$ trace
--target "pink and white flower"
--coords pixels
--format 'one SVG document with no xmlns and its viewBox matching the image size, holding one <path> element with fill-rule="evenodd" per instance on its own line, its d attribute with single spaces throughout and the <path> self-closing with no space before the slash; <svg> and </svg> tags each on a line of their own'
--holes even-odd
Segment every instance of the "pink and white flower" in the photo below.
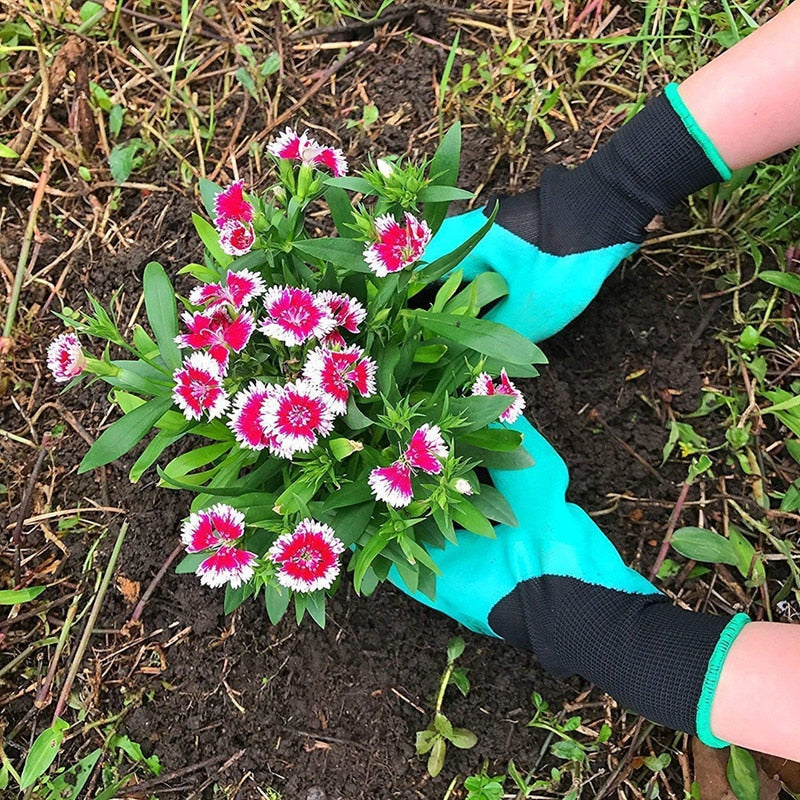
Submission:
<svg viewBox="0 0 800 800">
<path fill-rule="evenodd" d="M 245 223 L 252 222 L 254 209 L 251 203 L 244 198 L 243 189 L 243 180 L 238 180 L 225 189 L 216 194 L 214 201 L 214 207 L 216 216 L 215 223 L 219 230 L 227 223 L 232 220 Z"/>
<path fill-rule="evenodd" d="M 364 259 L 375 274 L 379 277 L 402 270 L 420 259 L 432 236 L 432 232 L 425 221 L 417 220 L 410 212 L 405 212 L 405 224 L 398 223 L 391 214 L 387 214 L 377 217 L 374 222 L 377 239 L 364 250 Z"/>
<path fill-rule="evenodd" d="M 318 436 L 326 436 L 332 431 L 335 414 L 334 409 L 329 399 L 318 388 L 307 380 L 299 380 L 293 383 L 287 384 L 264 398 L 261 407 L 261 423 L 267 436 L 274 436 L 279 454 L 289 458 L 297 452 L 307 452 L 318 442 Z"/>
<path fill-rule="evenodd" d="M 521 414 L 525 406 L 525 402 L 521 393 L 508 377 L 504 367 L 501 371 L 499 383 L 494 383 L 490 375 L 484 372 L 477 377 L 471 389 L 472 394 L 481 396 L 502 395 L 513 397 L 514 399 L 510 406 L 500 415 L 499 420 L 508 423 L 513 423 Z"/>
<path fill-rule="evenodd" d="M 267 336 L 277 339 L 288 345 L 300 345 L 312 338 L 322 338 L 334 328 L 335 321 L 327 305 L 307 289 L 288 286 L 274 286 L 267 290 L 263 301 L 269 318 L 262 321 L 260 328 Z"/>
<path fill-rule="evenodd" d="M 235 311 L 239 311 L 253 299 L 266 292 L 266 286 L 261 276 L 251 271 L 244 269 L 237 272 L 228 271 L 225 283 L 203 285 L 194 288 L 190 294 L 189 299 L 192 304 L 198 306 L 209 304 L 207 311 L 216 311 L 220 306 L 231 305 Z"/>
<path fill-rule="evenodd" d="M 207 348 L 209 353 L 224 371 L 227 365 L 229 351 L 240 353 L 247 344 L 256 326 L 255 320 L 250 312 L 244 311 L 232 320 L 225 310 L 219 310 L 211 314 L 200 312 L 192 314 L 184 311 L 183 318 L 190 333 L 177 336 L 175 340 L 179 347 L 199 350 Z"/>
<path fill-rule="evenodd" d="M 173 375 L 176 384 L 173 390 L 173 399 L 188 419 L 198 420 L 207 412 L 209 420 L 223 415 L 229 404 L 229 398 L 223 387 L 222 381 L 223 377 L 219 364 L 207 353 L 198 351 L 191 354 L 181 367 Z"/>
<path fill-rule="evenodd" d="M 341 177 L 347 174 L 348 165 L 342 151 L 337 148 L 322 146 L 304 133 L 298 135 L 291 127 L 287 127 L 267 148 L 268 152 L 278 158 L 298 161 L 305 165 L 329 170 L 336 177 Z"/>
<path fill-rule="evenodd" d="M 267 553 L 278 569 L 276 575 L 280 584 L 296 592 L 307 593 L 330 588 L 340 571 L 339 555 L 344 551 L 344 544 L 337 538 L 333 529 L 329 525 L 305 517 L 293 530 L 278 537 Z"/>
<path fill-rule="evenodd" d="M 245 515 L 240 511 L 226 504 L 220 503 L 207 509 L 194 513 L 182 524 L 181 540 L 189 553 L 196 553 L 204 550 L 234 543 L 245 534 Z"/>
<path fill-rule="evenodd" d="M 332 147 L 321 147 L 313 158 L 312 165 L 318 168 L 324 168 L 331 172 L 334 177 L 342 177 L 346 175 L 348 170 L 348 163 L 341 149 Z"/>
<path fill-rule="evenodd" d="M 227 424 L 235 434 L 235 438 L 241 445 L 254 450 L 259 450 L 276 445 L 274 437 L 266 432 L 263 426 L 261 416 L 261 409 L 265 399 L 281 389 L 273 384 L 266 384 L 260 381 L 255 381 L 245 389 L 237 393 L 233 399 L 233 409 Z"/>
<path fill-rule="evenodd" d="M 255 241 L 255 233 L 251 223 L 233 219 L 225 222 L 218 230 L 220 247 L 224 253 L 235 257 L 244 255 L 250 251 Z"/>
<path fill-rule="evenodd" d="M 403 455 L 404 460 L 414 469 L 419 469 L 429 474 L 439 474 L 442 469 L 440 458 L 446 458 L 449 452 L 448 448 L 441 435 L 440 428 L 426 423 L 414 432 L 408 446 Z"/>
<path fill-rule="evenodd" d="M 85 368 L 87 362 L 77 335 L 72 332 L 65 332 L 56 337 L 50 344 L 47 351 L 47 365 L 57 382 L 66 382 L 81 374 Z"/>
<path fill-rule="evenodd" d="M 375 468 L 371 471 L 368 482 L 376 499 L 383 501 L 394 507 L 403 507 L 408 506 L 412 499 L 413 495 L 411 480 L 412 471 L 410 466 L 403 460 L 399 460 L 386 467 Z"/>
<path fill-rule="evenodd" d="M 201 579 L 201 583 L 213 587 L 219 587 L 229 583 L 232 588 L 238 588 L 252 577 L 257 555 L 235 545 L 244 535 L 244 513 L 230 506 L 220 503 L 202 511 L 191 514 L 182 527 L 181 539 L 188 553 L 199 553 L 210 551 L 208 557 L 198 566 L 196 573 Z"/>
<path fill-rule="evenodd" d="M 317 293 L 318 299 L 327 305 L 338 327 L 342 327 L 350 333 L 359 333 L 359 327 L 366 317 L 367 311 L 358 300 L 345 294 L 339 294 L 327 290 Z"/>
<path fill-rule="evenodd" d="M 355 345 L 345 349 L 336 351 L 321 347 L 316 348 L 308 354 L 303 370 L 303 377 L 321 390 L 328 398 L 336 414 L 344 414 L 351 385 L 355 387 L 362 397 L 369 397 L 375 393 L 375 375 L 378 367 L 373 360 L 363 355 L 363 350 Z"/>
<path fill-rule="evenodd" d="M 197 568 L 196 573 L 201 579 L 201 584 L 214 588 L 218 588 L 228 583 L 233 590 L 248 582 L 252 578 L 257 557 L 255 553 L 232 546 L 222 546 L 212 552 Z"/>
</svg>

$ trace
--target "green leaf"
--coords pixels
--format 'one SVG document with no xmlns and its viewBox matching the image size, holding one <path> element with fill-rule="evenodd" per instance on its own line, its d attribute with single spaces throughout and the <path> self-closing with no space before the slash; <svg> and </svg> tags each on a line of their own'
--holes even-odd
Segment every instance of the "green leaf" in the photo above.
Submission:
<svg viewBox="0 0 800 800">
<path fill-rule="evenodd" d="M 69 724 L 57 717 L 52 726 L 41 733 L 36 739 L 30 749 L 26 758 L 20 781 L 20 789 L 24 791 L 34 784 L 48 769 L 56 757 L 63 741 L 65 731 L 69 728 Z"/>
<path fill-rule="evenodd" d="M 431 183 L 429 189 L 435 186 L 446 186 L 451 187 L 457 184 L 461 149 L 461 124 L 457 121 L 444 135 L 431 161 L 429 172 Z M 435 233 L 440 227 L 446 215 L 449 202 L 428 202 L 424 209 L 424 218 Z"/>
<path fill-rule="evenodd" d="M 764 564 L 751 543 L 735 526 L 729 525 L 729 540 L 733 546 L 738 556 L 737 567 L 742 576 L 748 579 L 748 584 L 757 587 L 763 584 L 766 579 Z"/>
<path fill-rule="evenodd" d="M 442 256 L 416 271 L 415 277 L 427 283 L 437 280 L 459 264 L 471 251 L 475 246 L 488 232 L 494 222 L 496 211 L 496 206 L 488 220 L 479 230 L 451 252 Z"/>
<path fill-rule="evenodd" d="M 437 737 L 433 744 L 427 764 L 427 770 L 432 777 L 436 777 L 441 771 L 443 767 L 446 751 L 446 743 L 441 737 Z"/>
<path fill-rule="evenodd" d="M 482 536 L 490 538 L 495 538 L 495 534 L 494 527 L 482 512 L 471 502 L 463 497 L 458 504 L 454 504 L 451 509 L 451 514 L 454 520 L 467 530 Z"/>
<path fill-rule="evenodd" d="M 370 269 L 363 257 L 364 243 L 353 239 L 333 237 L 302 240 L 295 241 L 292 245 L 293 249 L 312 259 L 317 259 L 331 263 L 338 267 L 354 272 L 365 273 L 371 273 Z"/>
<path fill-rule="evenodd" d="M 430 751 L 437 738 L 438 738 L 436 732 L 429 729 L 416 732 L 415 746 L 417 754 L 422 755 Z"/>
<path fill-rule="evenodd" d="M 127 181 L 134 167 L 139 150 L 145 147 L 144 143 L 140 138 L 135 138 L 116 144 L 109 154 L 109 165 L 112 176 L 114 180 L 117 184 L 122 184 Z"/>
<path fill-rule="evenodd" d="M 419 344 L 414 351 L 413 359 L 414 363 L 420 363 L 431 364 L 438 363 L 448 351 L 448 346 L 444 344 Z"/>
<path fill-rule="evenodd" d="M 758 277 L 770 284 L 786 290 L 795 295 L 800 295 L 800 275 L 778 271 L 773 271 L 767 270 L 759 273 Z"/>
<path fill-rule="evenodd" d="M 200 178 L 198 182 L 198 186 L 200 193 L 203 206 L 210 218 L 216 218 L 216 196 L 224 189 L 220 185 L 206 178 Z"/>
<path fill-rule="evenodd" d="M 786 439 L 784 442 L 784 446 L 791 457 L 798 463 L 800 463 L 800 440 L 796 439 Z"/>
<path fill-rule="evenodd" d="M 534 465 L 534 460 L 528 451 L 522 446 L 512 452 L 504 452 L 492 451 L 456 442 L 457 455 L 476 461 L 488 469 L 494 469 L 515 470 L 527 468 Z"/>
<path fill-rule="evenodd" d="M 58 798 L 58 800 L 79 800 L 83 788 L 88 781 L 94 768 L 103 752 L 101 748 L 97 748 L 82 758 L 74 765 L 52 780 L 48 781 L 47 788 L 50 793 L 49 798 Z"/>
<path fill-rule="evenodd" d="M 325 181 L 325 187 L 335 187 L 350 191 L 359 192 L 365 195 L 374 195 L 378 193 L 376 189 L 366 179 L 349 175 L 348 177 L 330 178 Z"/>
<path fill-rule="evenodd" d="M 189 553 L 178 563 L 175 569 L 176 574 L 186 574 L 195 573 L 200 564 L 208 557 L 208 553 Z"/>
<path fill-rule="evenodd" d="M 520 524 L 511 506 L 503 494 L 493 486 L 482 485 L 480 493 L 472 496 L 471 501 L 486 517 L 499 523 L 515 527 Z"/>
<path fill-rule="evenodd" d="M 148 444 L 145 449 L 130 469 L 129 474 L 129 479 L 131 483 L 137 483 L 145 472 L 152 466 L 159 457 L 169 446 L 182 438 L 186 432 L 170 433 L 161 430 Z"/>
<path fill-rule="evenodd" d="M 497 394 L 486 396 L 477 395 L 461 398 L 456 398 L 450 401 L 450 413 L 464 418 L 464 425 L 458 428 L 457 443 L 474 447 L 479 446 L 463 441 L 467 438 L 465 435 L 485 428 L 488 424 L 496 422 L 501 414 L 513 403 L 514 398 L 508 395 L 501 395 Z"/>
<path fill-rule="evenodd" d="M 449 641 L 447 647 L 447 658 L 448 662 L 453 662 L 462 655 L 465 649 L 465 643 L 462 637 L 456 636 Z"/>
<path fill-rule="evenodd" d="M 136 763 L 144 764 L 154 775 L 158 775 L 161 770 L 161 766 L 158 756 L 154 755 L 148 758 L 144 756 L 142 749 L 140 744 L 132 740 L 126 735 L 114 734 L 109 739 L 107 745 L 109 749 L 121 749 L 130 759 Z"/>
<path fill-rule="evenodd" d="M 312 618 L 320 628 L 324 629 L 326 620 L 325 613 L 325 603 L 326 595 L 325 591 L 321 590 L 310 593 L 306 595 L 306 609 Z"/>
<path fill-rule="evenodd" d="M 451 724 L 445 715 L 437 711 L 434 718 L 434 729 L 443 736 L 448 737 L 451 735 L 453 729 Z"/>
<path fill-rule="evenodd" d="M 178 335 L 178 315 L 174 288 L 163 267 L 158 262 L 149 262 L 144 270 L 144 291 L 147 316 L 159 347 L 160 353 L 167 367 L 178 370 L 182 363 L 182 358 L 175 339 Z"/>
<path fill-rule="evenodd" d="M 172 405 L 172 397 L 158 397 L 150 400 L 122 417 L 105 430 L 91 447 L 82 460 L 78 470 L 80 474 L 112 462 L 128 452 L 148 433 L 158 420 Z"/>
<path fill-rule="evenodd" d="M 14 590 L 0 590 L 0 605 L 14 605 L 31 601 L 37 597 L 45 590 L 46 586 L 37 586 Z"/>
<path fill-rule="evenodd" d="M 252 583 L 245 583 L 234 589 L 228 584 L 225 590 L 223 608 L 224 614 L 230 614 L 235 610 L 247 599 L 255 593 L 257 587 Z"/>
<path fill-rule="evenodd" d="M 552 754 L 559 758 L 570 761 L 582 762 L 585 757 L 585 752 L 581 745 L 577 742 L 571 739 L 559 741 L 552 745 L 550 749 Z"/>
<path fill-rule="evenodd" d="M 221 267 L 226 268 L 232 263 L 233 258 L 222 250 L 219 243 L 219 236 L 212 224 L 196 213 L 192 213 L 192 218 L 194 226 L 204 245 L 214 259 Z"/>
<path fill-rule="evenodd" d="M 475 193 L 452 186 L 441 186 L 431 184 L 420 191 L 418 195 L 418 200 L 427 203 L 447 203 L 458 200 L 471 200 Z"/>
<path fill-rule="evenodd" d="M 780 510 L 784 512 L 792 513 L 800 509 L 800 486 L 798 481 L 796 481 L 791 485 L 789 486 L 780 504 Z"/>
<path fill-rule="evenodd" d="M 454 746 L 460 749 L 469 749 L 475 746 L 478 740 L 475 733 L 465 728 L 453 728 L 451 734 L 447 737 Z"/>
<path fill-rule="evenodd" d="M 110 109 L 109 116 L 109 130 L 113 138 L 116 139 L 119 135 L 124 122 L 125 113 L 125 109 L 122 105 L 116 104 Z"/>
<path fill-rule="evenodd" d="M 444 309 L 432 308 L 433 311 L 443 310 L 448 313 L 456 313 L 466 310 L 471 310 L 471 315 L 477 315 L 477 311 L 496 300 L 508 295 L 508 286 L 503 276 L 496 272 L 488 271 L 481 273 L 447 303 Z"/>
<path fill-rule="evenodd" d="M 19 154 L 11 148 L 4 144 L 0 143 L 0 158 L 19 159 Z"/>
<path fill-rule="evenodd" d="M 723 563 L 733 566 L 738 564 L 739 558 L 735 547 L 728 539 L 712 531 L 697 527 L 683 527 L 674 532 L 671 543 L 675 550 L 686 557 L 700 562 Z"/>
<path fill-rule="evenodd" d="M 271 623 L 275 625 L 282 619 L 288 608 L 289 603 L 291 599 L 291 593 L 289 589 L 285 587 L 268 585 L 265 589 L 265 606 Z"/>
<path fill-rule="evenodd" d="M 529 339 L 507 326 L 487 320 L 451 314 L 417 311 L 416 316 L 421 326 L 428 331 L 456 342 L 485 355 L 518 364 L 542 363 L 543 355 L 540 349 Z"/>
<path fill-rule="evenodd" d="M 190 473 L 215 461 L 231 449 L 231 443 L 226 442 L 207 445 L 193 449 L 174 458 L 163 470 L 164 475 L 173 481 L 183 478 Z"/>
<path fill-rule="evenodd" d="M 756 764 L 751 752 L 731 744 L 726 773 L 729 783 L 738 800 L 759 800 L 760 794 L 760 783 Z"/>
<path fill-rule="evenodd" d="M 463 442 L 483 449 L 506 452 L 515 450 L 521 445 L 523 437 L 520 433 L 514 430 L 499 428 L 483 428 L 460 437 Z"/>
<path fill-rule="evenodd" d="M 354 568 L 353 583 L 356 593 L 360 592 L 362 581 L 368 568 L 389 542 L 391 535 L 388 531 L 382 530 L 372 536 L 364 548 L 355 555 L 354 559 L 355 563 Z"/>
<path fill-rule="evenodd" d="M 334 186 L 327 186 L 324 195 L 326 201 L 337 231 L 340 237 L 351 238 L 356 232 L 351 226 L 354 220 L 351 202 L 348 195 L 345 190 Z"/>
</svg>

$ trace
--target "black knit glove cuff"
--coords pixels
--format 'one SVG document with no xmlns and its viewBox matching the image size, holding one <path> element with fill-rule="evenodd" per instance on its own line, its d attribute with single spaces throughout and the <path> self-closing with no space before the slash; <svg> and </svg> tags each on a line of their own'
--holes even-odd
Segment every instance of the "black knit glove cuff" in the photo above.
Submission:
<svg viewBox="0 0 800 800">
<path fill-rule="evenodd" d="M 717 616 L 679 609 L 660 593 L 640 594 L 610 589 L 568 577 L 549 575 L 524 581 L 496 605 L 489 616 L 489 624 L 498 635 L 517 646 L 535 652 L 546 669 L 560 678 L 578 674 L 612 695 L 620 704 L 662 725 L 701 737 L 708 745 L 725 746 L 710 731 L 708 719 L 721 663 L 747 616 Z"/>
</svg>

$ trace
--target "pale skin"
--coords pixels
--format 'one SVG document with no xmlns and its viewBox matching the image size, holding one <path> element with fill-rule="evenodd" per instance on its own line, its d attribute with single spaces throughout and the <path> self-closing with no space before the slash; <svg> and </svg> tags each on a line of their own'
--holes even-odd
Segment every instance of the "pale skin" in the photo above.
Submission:
<svg viewBox="0 0 800 800">
<path fill-rule="evenodd" d="M 712 141 L 730 169 L 742 168 L 800 144 L 800 3 L 795 1 L 757 30 L 683 82 L 677 91 L 699 125 Z M 744 747 L 800 762 L 800 625 L 763 622 L 747 623 L 733 643 L 722 669 L 711 712 L 711 730 L 718 738 Z"/>
</svg>

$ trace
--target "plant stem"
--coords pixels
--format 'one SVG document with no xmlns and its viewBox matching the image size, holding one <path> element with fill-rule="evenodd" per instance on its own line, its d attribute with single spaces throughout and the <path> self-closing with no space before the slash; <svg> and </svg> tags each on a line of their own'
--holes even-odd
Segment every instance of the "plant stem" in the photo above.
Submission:
<svg viewBox="0 0 800 800">
<path fill-rule="evenodd" d="M 4 340 L 10 338 L 14 323 L 22 285 L 26 274 L 31 244 L 36 227 L 38 214 L 49 178 L 55 152 L 51 150 L 46 153 L 41 174 L 35 191 L 18 261 L 17 269 L 7 310 L 3 333 Z"/>
<path fill-rule="evenodd" d="M 105 594 L 107 590 L 128 528 L 127 519 L 121 526 L 100 585 L 98 589 L 90 615 L 87 621 L 81 638 L 63 685 L 53 716 L 53 722 L 59 717 L 68 700 L 70 691 L 88 644 L 100 611 Z"/>
<path fill-rule="evenodd" d="M 435 711 L 436 714 L 441 713 L 445 692 L 448 685 L 450 677 L 455 667 L 455 662 L 451 660 L 448 664 L 442 676 L 440 687 L 436 702 Z"/>
</svg>

